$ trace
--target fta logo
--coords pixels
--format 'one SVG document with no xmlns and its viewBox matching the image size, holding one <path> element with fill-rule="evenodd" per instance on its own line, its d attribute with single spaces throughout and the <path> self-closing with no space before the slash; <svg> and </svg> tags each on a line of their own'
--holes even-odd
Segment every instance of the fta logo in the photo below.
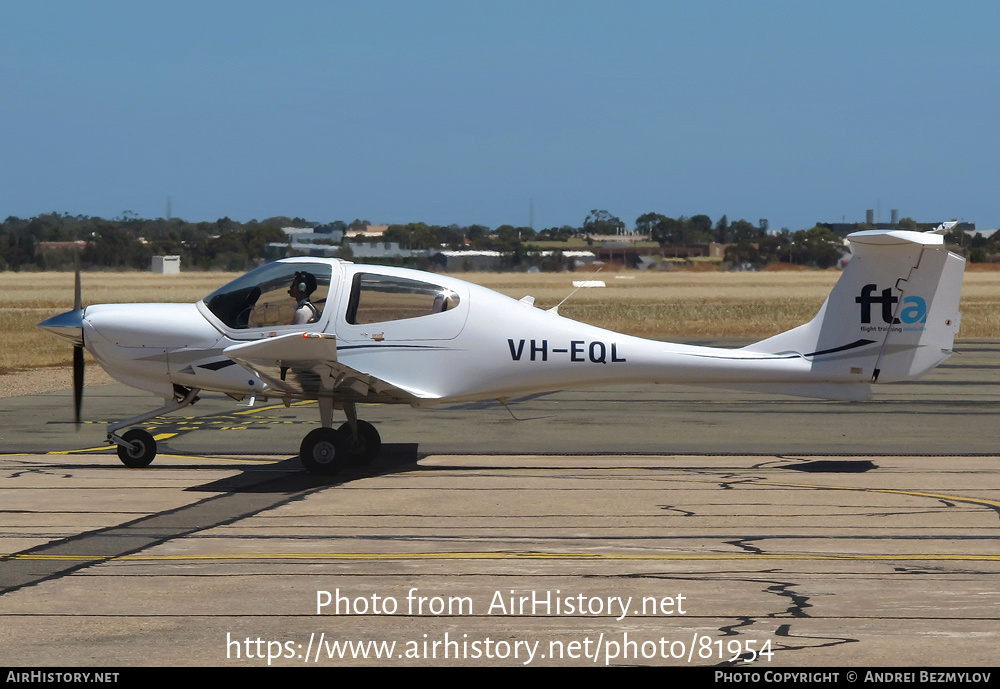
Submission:
<svg viewBox="0 0 1000 689">
<path fill-rule="evenodd" d="M 866 324 L 871 323 L 872 304 L 881 304 L 881 320 L 887 324 L 902 324 L 926 323 L 927 309 L 926 302 L 923 298 L 915 296 L 907 296 L 903 298 L 903 305 L 898 318 L 893 317 L 894 307 L 900 299 L 892 294 L 892 288 L 886 288 L 875 294 L 878 287 L 874 284 L 867 284 L 862 289 L 861 294 L 854 300 L 861 306 L 861 323 Z"/>
</svg>

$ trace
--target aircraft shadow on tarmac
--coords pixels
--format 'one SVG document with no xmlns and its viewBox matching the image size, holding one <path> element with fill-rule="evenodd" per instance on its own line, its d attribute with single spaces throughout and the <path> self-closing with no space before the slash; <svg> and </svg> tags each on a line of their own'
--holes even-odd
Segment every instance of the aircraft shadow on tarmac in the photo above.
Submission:
<svg viewBox="0 0 1000 689">
<path fill-rule="evenodd" d="M 338 474 L 328 476 L 311 474 L 305 471 L 298 457 L 291 457 L 269 466 L 267 472 L 261 471 L 258 467 L 248 468 L 236 475 L 185 489 L 187 491 L 225 493 L 287 493 L 341 485 L 360 479 L 418 470 L 418 462 L 422 457 L 415 443 L 384 444 L 378 458 L 367 464 L 348 465 Z M 863 473 L 879 468 L 871 460 L 816 460 L 778 467 L 782 469 L 811 473 Z"/>
<path fill-rule="evenodd" d="M 863 473 L 879 467 L 870 460 L 816 460 L 814 461 L 808 461 L 796 464 L 777 467 L 781 469 L 812 473 Z"/>
<path fill-rule="evenodd" d="M 297 456 L 263 468 L 259 465 L 248 466 L 234 476 L 185 490 L 214 493 L 187 505 L 47 542 L 3 558 L 0 567 L 0 596 L 40 582 L 65 576 L 79 570 L 125 555 L 134 554 L 171 540 L 246 518 L 327 487 L 339 485 L 361 478 L 413 470 L 419 457 L 416 444 L 387 444 L 378 458 L 369 464 L 349 466 L 335 476 L 319 476 L 306 472 Z M 190 471 L 191 464 L 177 466 Z"/>
<path fill-rule="evenodd" d="M 418 468 L 417 463 L 421 457 L 416 443 L 392 443 L 383 445 L 379 456 L 374 460 L 365 464 L 348 465 L 339 473 L 332 475 L 316 475 L 305 471 L 299 458 L 295 456 L 268 466 L 266 472 L 262 472 L 259 467 L 248 468 L 236 475 L 185 489 L 193 492 L 268 493 L 288 493 L 323 487 L 341 485 L 359 479 L 410 471 Z"/>
</svg>

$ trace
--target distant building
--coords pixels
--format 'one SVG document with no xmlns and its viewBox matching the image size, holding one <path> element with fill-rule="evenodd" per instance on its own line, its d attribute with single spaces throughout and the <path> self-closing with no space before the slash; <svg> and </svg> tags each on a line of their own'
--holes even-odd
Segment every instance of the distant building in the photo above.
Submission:
<svg viewBox="0 0 1000 689">
<path fill-rule="evenodd" d="M 708 250 L 705 255 L 711 258 L 720 260 L 724 259 L 725 251 L 726 247 L 730 246 L 730 244 L 713 242 L 708 245 Z"/>
<path fill-rule="evenodd" d="M 376 239 L 381 239 L 390 226 L 388 225 L 367 225 L 362 228 L 354 228 L 347 231 L 346 236 L 349 238 L 353 238 L 362 237 Z"/>
<path fill-rule="evenodd" d="M 597 256 L 593 251 L 583 250 L 565 250 L 561 252 L 563 257 L 567 260 L 572 259 L 577 266 L 587 266 L 591 265 L 597 261 Z M 555 253 L 550 251 L 543 251 L 540 256 L 547 257 Z"/>
<path fill-rule="evenodd" d="M 153 256 L 151 263 L 151 271 L 155 274 L 164 274 L 166 275 L 179 274 L 180 270 L 180 256 L 176 255 L 168 256 Z"/>
<path fill-rule="evenodd" d="M 593 242 L 602 243 L 610 242 L 617 243 L 636 243 L 650 240 L 650 235 L 637 234 L 633 231 L 627 231 L 614 235 L 588 235 Z"/>
<path fill-rule="evenodd" d="M 434 253 L 434 250 L 424 249 L 403 249 L 398 242 L 351 242 L 349 246 L 355 259 L 368 259 L 375 258 L 379 259 L 398 258 L 427 257 Z"/>
<path fill-rule="evenodd" d="M 504 264 L 504 255 L 498 251 L 486 250 L 444 250 L 434 252 L 433 260 L 436 266 L 443 270 L 455 272 L 460 271 L 493 271 L 502 269 Z"/>
<path fill-rule="evenodd" d="M 303 255 L 317 257 L 334 257 L 338 252 L 345 233 L 343 229 L 336 229 L 328 225 L 322 225 L 315 227 L 286 227 L 282 228 L 288 239 L 287 243 L 276 242 L 268 243 L 265 250 L 265 256 L 269 261 L 290 256 Z"/>
<path fill-rule="evenodd" d="M 431 251 L 433 264 L 441 270 L 450 271 L 496 271 L 510 268 L 511 255 L 492 250 L 442 250 Z M 527 256 L 545 259 L 561 254 L 562 258 L 567 262 L 572 261 L 575 266 L 585 266 L 593 264 L 598 258 L 593 251 L 577 250 L 560 251 L 547 250 L 538 252 L 530 252 Z"/>
</svg>

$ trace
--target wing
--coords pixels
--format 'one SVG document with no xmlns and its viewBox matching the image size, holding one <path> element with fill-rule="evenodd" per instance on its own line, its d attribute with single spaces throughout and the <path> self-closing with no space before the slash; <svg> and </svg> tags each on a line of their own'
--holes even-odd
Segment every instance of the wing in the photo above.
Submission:
<svg viewBox="0 0 1000 689">
<path fill-rule="evenodd" d="M 269 388 L 280 395 L 308 399 L 327 397 L 345 401 L 379 403 L 404 403 L 416 405 L 422 401 L 434 399 L 415 390 L 408 390 L 338 362 L 336 339 L 333 335 L 317 333 L 296 333 L 226 347 L 224 354 L 238 363 L 256 372 Z"/>
</svg>

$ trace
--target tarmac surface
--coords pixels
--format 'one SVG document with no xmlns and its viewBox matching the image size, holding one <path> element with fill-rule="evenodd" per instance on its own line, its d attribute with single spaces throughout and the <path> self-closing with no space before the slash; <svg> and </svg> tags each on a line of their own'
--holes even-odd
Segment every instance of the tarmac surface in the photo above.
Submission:
<svg viewBox="0 0 1000 689">
<path fill-rule="evenodd" d="M 777 667 L 996 666 L 1000 639 L 1000 465 L 995 418 L 1000 402 L 1000 342 L 960 342 L 955 356 L 921 382 L 878 386 L 873 402 L 843 403 L 650 385 L 569 391 L 512 401 L 512 414 L 494 402 L 422 410 L 383 406 L 359 410 L 383 434 L 383 454 L 374 462 L 326 479 L 305 474 L 295 454 L 302 437 L 319 422 L 316 404 L 237 406 L 226 397 L 206 397 L 195 406 L 144 425 L 159 438 L 160 454 L 149 469 L 127 470 L 104 442 L 104 424 L 157 406 L 159 400 L 116 383 L 87 390 L 82 428 L 71 424 L 71 394 L 66 391 L 0 399 L 0 666 L 484 665 L 727 665 L 763 670 Z"/>
</svg>

